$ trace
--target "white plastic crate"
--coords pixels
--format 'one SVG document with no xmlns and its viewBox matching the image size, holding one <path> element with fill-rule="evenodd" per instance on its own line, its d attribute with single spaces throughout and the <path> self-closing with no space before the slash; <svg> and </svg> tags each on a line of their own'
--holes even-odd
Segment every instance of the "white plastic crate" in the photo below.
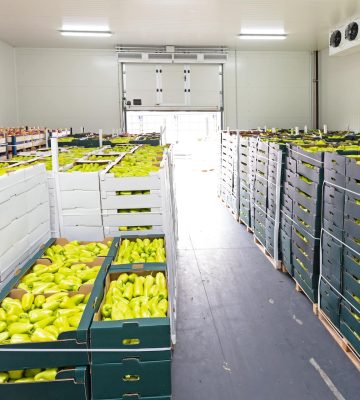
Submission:
<svg viewBox="0 0 360 400">
<path fill-rule="evenodd" d="M 105 210 L 118 209 L 127 209 L 146 208 L 161 207 L 162 202 L 161 191 L 154 191 L 149 194 L 137 195 L 115 195 L 109 194 L 102 192 L 101 197 L 102 208 Z"/>
<path fill-rule="evenodd" d="M 70 191 L 61 191 L 61 202 L 62 210 L 74 209 L 77 208 L 90 209 L 101 208 L 100 191 L 93 191 L 75 190 Z M 87 175 L 84 172 L 83 175 Z"/>
<path fill-rule="evenodd" d="M 160 212 L 148 212 L 136 213 L 106 214 L 103 210 L 103 220 L 104 226 L 110 227 L 129 226 L 154 226 L 152 225 L 161 226 L 164 224 L 164 215 Z"/>
<path fill-rule="evenodd" d="M 63 210 L 62 214 L 64 226 L 82 226 L 99 227 L 103 227 L 102 217 L 100 208 L 88 209 L 77 208 L 75 209 Z"/>
<path fill-rule="evenodd" d="M 100 241 L 104 240 L 105 236 L 104 235 L 104 231 L 103 227 L 98 227 L 78 226 L 65 226 L 63 230 L 62 235 L 69 240 L 92 241 Z"/>
</svg>

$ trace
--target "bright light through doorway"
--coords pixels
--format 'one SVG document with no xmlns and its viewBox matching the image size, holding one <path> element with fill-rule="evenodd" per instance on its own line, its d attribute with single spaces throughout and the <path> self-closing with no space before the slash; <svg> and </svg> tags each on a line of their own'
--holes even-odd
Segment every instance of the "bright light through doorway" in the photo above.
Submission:
<svg viewBox="0 0 360 400">
<path fill-rule="evenodd" d="M 127 113 L 127 129 L 129 133 L 142 133 L 160 131 L 161 126 L 165 128 L 166 142 L 174 145 L 174 152 L 176 157 L 182 157 L 191 158 L 194 163 L 198 163 L 207 168 L 212 167 L 216 165 L 216 156 L 218 133 L 221 127 L 221 112 L 141 112 L 131 111 Z"/>
</svg>

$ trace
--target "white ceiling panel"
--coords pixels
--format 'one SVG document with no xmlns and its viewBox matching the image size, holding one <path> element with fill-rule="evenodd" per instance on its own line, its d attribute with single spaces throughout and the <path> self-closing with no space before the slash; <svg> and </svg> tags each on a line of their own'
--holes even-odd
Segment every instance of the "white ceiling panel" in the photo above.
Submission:
<svg viewBox="0 0 360 400">
<path fill-rule="evenodd" d="M 0 0 L 0 39 L 16 47 L 110 48 L 117 44 L 128 45 L 182 45 L 187 46 L 222 45 L 245 50 L 310 50 L 321 49 L 327 47 L 328 30 L 352 17 L 360 16 L 360 1 L 356 0 L 151 0 Z M 241 41 L 235 36 L 243 29 L 277 30 L 282 29 L 289 35 L 287 40 L 279 42 L 249 42 Z M 65 26 L 77 26 L 85 29 L 97 26 L 107 28 L 115 33 L 111 38 L 85 38 L 63 37 L 56 31 Z"/>
</svg>

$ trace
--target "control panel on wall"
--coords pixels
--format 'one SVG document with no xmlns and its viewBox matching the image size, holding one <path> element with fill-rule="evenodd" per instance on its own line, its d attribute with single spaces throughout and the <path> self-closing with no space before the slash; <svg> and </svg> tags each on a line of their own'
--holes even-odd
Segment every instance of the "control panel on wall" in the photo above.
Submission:
<svg viewBox="0 0 360 400">
<path fill-rule="evenodd" d="M 131 64 L 123 64 L 123 92 L 125 100 L 126 108 L 134 110 L 138 109 L 185 108 L 191 109 L 202 108 L 212 110 L 220 110 L 222 106 L 222 67 L 218 64 L 196 64 L 192 65 L 172 64 Z"/>
</svg>

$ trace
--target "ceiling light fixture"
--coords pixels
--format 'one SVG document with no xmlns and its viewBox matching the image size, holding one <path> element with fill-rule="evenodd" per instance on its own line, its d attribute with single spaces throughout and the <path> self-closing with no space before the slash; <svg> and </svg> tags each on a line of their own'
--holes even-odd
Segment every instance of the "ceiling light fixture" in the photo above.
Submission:
<svg viewBox="0 0 360 400">
<path fill-rule="evenodd" d="M 287 38 L 287 35 L 285 34 L 254 34 L 242 33 L 238 35 L 239 38 L 243 40 L 283 40 Z"/>
<path fill-rule="evenodd" d="M 87 37 L 108 37 L 112 36 L 113 33 L 110 31 L 93 31 L 69 30 L 59 30 L 60 34 L 63 36 L 68 36 Z"/>
</svg>

